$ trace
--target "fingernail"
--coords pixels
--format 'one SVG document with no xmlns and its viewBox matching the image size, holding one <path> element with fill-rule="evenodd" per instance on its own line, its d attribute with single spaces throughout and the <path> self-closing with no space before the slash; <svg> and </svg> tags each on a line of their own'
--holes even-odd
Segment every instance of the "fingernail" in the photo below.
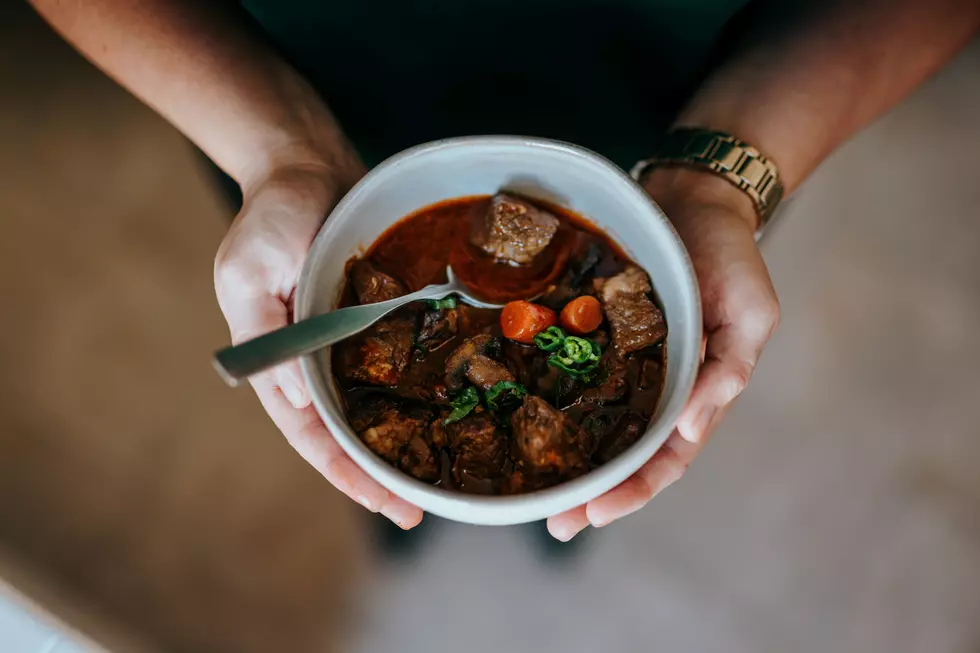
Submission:
<svg viewBox="0 0 980 653">
<path fill-rule="evenodd" d="M 293 406 L 298 409 L 306 407 L 309 403 L 309 398 L 306 393 L 302 381 L 296 377 L 295 372 L 289 368 L 279 371 L 279 386 L 284 395 Z"/>
<path fill-rule="evenodd" d="M 414 521 L 417 516 L 417 510 L 412 506 L 400 503 L 396 503 L 384 507 L 380 512 L 387 518 L 403 529 L 409 529 L 415 525 Z"/>
<path fill-rule="evenodd" d="M 578 527 L 563 524 L 563 525 L 550 526 L 549 531 L 554 538 L 562 542 L 567 542 L 569 541 L 585 528 L 585 525 Z"/>
<path fill-rule="evenodd" d="M 371 512 L 378 512 L 377 503 L 370 498 L 366 495 L 359 495 L 355 497 L 355 501 Z"/>
</svg>

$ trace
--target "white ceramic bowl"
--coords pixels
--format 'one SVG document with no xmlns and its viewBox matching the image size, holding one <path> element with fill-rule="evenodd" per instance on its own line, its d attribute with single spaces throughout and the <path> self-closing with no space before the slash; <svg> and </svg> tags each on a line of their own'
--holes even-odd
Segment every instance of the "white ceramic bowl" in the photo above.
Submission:
<svg viewBox="0 0 980 653">
<path fill-rule="evenodd" d="M 621 483 L 654 454 L 669 435 L 691 391 L 698 368 L 702 325 L 699 294 L 691 262 L 672 226 L 648 195 L 614 164 L 594 153 L 573 145 L 544 139 L 506 136 L 458 138 L 434 142 L 409 149 L 378 165 L 345 196 L 328 218 L 313 245 L 300 279 L 295 304 L 296 320 L 332 310 L 341 294 L 345 262 L 371 245 L 389 225 L 420 208 L 449 198 L 492 193 L 504 188 L 556 202 L 595 222 L 649 273 L 668 322 L 666 383 L 659 407 L 644 436 L 619 457 L 581 477 L 541 491 L 516 496 L 474 496 L 423 484 L 375 456 L 348 426 L 331 373 L 329 351 L 303 358 L 301 365 L 317 410 L 334 437 L 351 458 L 386 489 L 431 513 L 460 522 L 493 525 L 515 524 L 538 520 L 585 503 Z"/>
</svg>

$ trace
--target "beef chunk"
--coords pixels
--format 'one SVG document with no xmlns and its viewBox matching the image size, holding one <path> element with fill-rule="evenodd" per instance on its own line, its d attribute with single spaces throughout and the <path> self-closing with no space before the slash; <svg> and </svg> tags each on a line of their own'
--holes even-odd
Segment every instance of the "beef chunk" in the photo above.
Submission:
<svg viewBox="0 0 980 653">
<path fill-rule="evenodd" d="M 623 272 L 608 279 L 597 279 L 596 284 L 606 317 L 611 327 L 613 341 L 616 347 L 623 353 L 633 352 L 658 343 L 666 336 L 667 329 L 663 314 L 650 299 L 647 294 L 652 290 L 647 274 L 637 266 L 630 265 Z"/>
<path fill-rule="evenodd" d="M 380 321 L 364 332 L 361 337 L 348 340 L 342 344 L 341 368 L 340 373 L 342 377 L 357 384 L 384 386 L 396 386 L 409 362 L 414 342 L 416 320 L 414 316 L 402 313 Z"/>
<path fill-rule="evenodd" d="M 625 451 L 642 436 L 646 429 L 648 421 L 641 415 L 629 411 L 619 419 L 612 430 L 604 434 L 598 439 L 598 443 L 594 458 L 597 463 L 603 464 L 618 456 Z"/>
<path fill-rule="evenodd" d="M 357 260 L 351 265 L 350 274 L 351 282 L 360 304 L 368 304 L 391 300 L 406 294 L 406 290 L 402 283 L 393 277 L 376 269 L 370 261 L 364 260 Z"/>
<path fill-rule="evenodd" d="M 582 473 L 587 470 L 587 436 L 571 419 L 539 397 L 530 395 L 525 398 L 522 407 L 512 415 L 511 422 L 515 446 L 522 462 L 534 472 L 554 472 L 566 478 L 570 476 Z"/>
<path fill-rule="evenodd" d="M 519 264 L 529 264 L 551 241 L 559 225 L 557 218 L 550 214 L 521 199 L 503 193 L 499 193 L 492 198 L 490 207 L 484 220 L 474 222 L 470 235 L 470 242 L 496 258 Z"/>
<path fill-rule="evenodd" d="M 663 385 L 663 367 L 661 361 L 653 358 L 646 358 L 641 362 L 637 386 L 641 390 L 647 390 L 659 388 Z"/>
<path fill-rule="evenodd" d="M 470 367 L 471 360 L 476 356 L 490 353 L 495 354 L 500 348 L 499 341 L 491 335 L 481 334 L 467 339 L 449 355 L 446 361 L 445 370 L 445 378 L 446 386 L 452 391 L 457 391 L 463 387 L 465 377 Z"/>
<path fill-rule="evenodd" d="M 507 456 L 508 439 L 506 434 L 487 413 L 470 414 L 458 422 L 445 426 L 446 436 L 454 457 L 452 472 L 455 483 L 461 490 L 473 492 L 488 492 L 492 490 L 489 482 L 500 478 L 503 474 Z"/>
<path fill-rule="evenodd" d="M 459 314 L 457 309 L 436 309 L 428 308 L 422 312 L 421 323 L 417 343 L 423 352 L 434 351 L 453 338 L 458 330 L 458 320 Z"/>
<path fill-rule="evenodd" d="M 500 488 L 501 494 L 507 495 L 524 493 L 529 490 L 530 478 L 524 470 L 520 469 L 516 469 L 506 477 Z"/>
<path fill-rule="evenodd" d="M 603 353 L 600 363 L 600 381 L 597 386 L 586 389 L 582 395 L 582 401 L 600 405 L 621 400 L 628 390 L 628 364 L 622 353 L 614 347 L 609 347 Z"/>
<path fill-rule="evenodd" d="M 410 475 L 423 481 L 432 483 L 439 480 L 440 474 L 439 456 L 437 451 L 426 439 L 423 435 L 414 435 L 409 441 L 403 450 L 398 464 L 401 469 Z"/>
<path fill-rule="evenodd" d="M 471 358 L 466 374 L 466 378 L 474 385 L 485 392 L 489 390 L 495 385 L 500 382 L 507 381 L 514 381 L 515 377 L 506 367 L 482 354 L 478 354 Z"/>
<path fill-rule="evenodd" d="M 350 410 L 349 421 L 352 427 L 371 451 L 388 462 L 396 465 L 404 471 L 421 480 L 434 481 L 439 478 L 438 457 L 427 439 L 427 426 L 432 417 L 431 411 L 425 407 L 415 406 L 384 396 L 373 396 L 358 402 Z"/>
</svg>

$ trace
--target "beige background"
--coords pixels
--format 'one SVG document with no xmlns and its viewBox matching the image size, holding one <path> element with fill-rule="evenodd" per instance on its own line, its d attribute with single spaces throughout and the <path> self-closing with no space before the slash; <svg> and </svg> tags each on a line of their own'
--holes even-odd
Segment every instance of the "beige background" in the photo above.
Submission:
<svg viewBox="0 0 980 653">
<path fill-rule="evenodd" d="M 783 322 L 746 396 L 686 478 L 642 513 L 591 536 L 581 558 L 565 566 L 546 565 L 522 531 L 452 526 L 435 533 L 413 565 L 394 565 L 374 558 L 361 515 L 301 462 L 281 440 L 248 391 L 226 390 L 209 367 L 208 356 L 227 337 L 210 286 L 212 255 L 227 225 L 228 213 L 192 149 L 175 131 L 77 57 L 17 2 L 0 9 L 0 576 L 114 650 L 237 651 L 633 650 L 978 653 L 980 646 L 980 257 L 980 47 L 974 46 L 915 96 L 836 154 L 798 195 L 765 247 L 784 310 Z"/>
</svg>

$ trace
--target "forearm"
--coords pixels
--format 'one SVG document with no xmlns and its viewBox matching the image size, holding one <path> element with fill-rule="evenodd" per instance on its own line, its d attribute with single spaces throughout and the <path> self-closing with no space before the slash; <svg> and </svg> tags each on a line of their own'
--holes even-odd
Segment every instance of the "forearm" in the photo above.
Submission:
<svg viewBox="0 0 980 653">
<path fill-rule="evenodd" d="M 314 90 L 254 32 L 235 2 L 174 2 L 170 0 L 31 0 L 39 12 L 59 32 L 94 63 L 171 122 L 233 178 L 245 187 L 281 166 L 327 167 L 338 186 L 348 186 L 356 180 L 357 159 L 331 114 Z"/>
<path fill-rule="evenodd" d="M 711 75 L 678 119 L 677 124 L 710 128 L 729 132 L 752 144 L 777 163 L 787 192 L 791 192 L 843 141 L 900 100 L 968 43 L 980 25 L 980 4 L 973 0 L 853 0 L 829 3 L 808 12 L 782 17 L 778 26 L 766 25 L 769 31 L 748 34 L 742 47 Z"/>
</svg>

